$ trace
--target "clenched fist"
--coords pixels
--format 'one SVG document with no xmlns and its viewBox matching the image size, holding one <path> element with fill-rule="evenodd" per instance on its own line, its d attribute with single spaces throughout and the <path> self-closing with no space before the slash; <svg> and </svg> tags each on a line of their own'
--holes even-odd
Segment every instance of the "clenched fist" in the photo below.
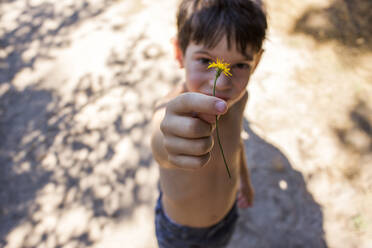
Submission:
<svg viewBox="0 0 372 248">
<path fill-rule="evenodd" d="M 210 158 L 210 152 L 214 144 L 212 135 L 215 125 L 215 119 L 216 115 L 224 114 L 227 110 L 227 106 L 226 102 L 216 97 L 206 95 L 199 93 L 192 93 L 188 92 L 180 95 L 168 102 L 164 118 L 160 125 L 160 129 L 163 135 L 163 144 L 168 156 L 168 162 L 174 166 L 179 168 L 191 170 L 200 168 L 208 162 Z"/>
</svg>

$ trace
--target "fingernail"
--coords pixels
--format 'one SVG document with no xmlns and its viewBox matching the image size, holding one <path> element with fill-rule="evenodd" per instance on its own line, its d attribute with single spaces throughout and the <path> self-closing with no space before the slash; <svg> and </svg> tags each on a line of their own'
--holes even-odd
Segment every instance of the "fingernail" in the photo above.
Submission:
<svg viewBox="0 0 372 248">
<path fill-rule="evenodd" d="M 226 110 L 227 107 L 225 102 L 221 101 L 217 101 L 215 105 L 215 106 L 217 110 L 218 111 L 222 113 Z"/>
</svg>

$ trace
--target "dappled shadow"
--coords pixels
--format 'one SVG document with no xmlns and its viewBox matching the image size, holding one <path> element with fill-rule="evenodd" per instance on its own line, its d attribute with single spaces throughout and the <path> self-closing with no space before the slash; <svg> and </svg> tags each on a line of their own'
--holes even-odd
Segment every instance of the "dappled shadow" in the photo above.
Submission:
<svg viewBox="0 0 372 248">
<path fill-rule="evenodd" d="M 19 224 L 29 219 L 29 215 L 38 208 L 34 201 L 37 193 L 50 179 L 52 173 L 39 166 L 40 161 L 53 140 L 54 135 L 48 130 L 47 121 L 47 106 L 52 103 L 53 98 L 51 93 L 46 91 L 35 88 L 27 88 L 23 91 L 18 91 L 12 88 L 5 94 L 0 97 L 0 203 L 0 246 L 5 245 L 5 240 L 3 239 L 10 230 Z M 32 105 L 28 104 L 31 100 Z M 11 112 L 9 106 L 11 106 Z"/>
<path fill-rule="evenodd" d="M 42 2 L 34 4 L 29 1 L 5 1 L 0 2 L 2 14 L 0 30 L 0 84 L 5 82 L 10 83 L 16 74 L 23 69 L 28 68 L 33 69 L 37 60 L 42 59 L 53 59 L 53 55 L 50 54 L 51 49 L 69 46 L 70 42 L 69 34 L 85 21 L 94 17 L 100 14 L 114 2 L 110 0 L 103 0 L 103 1 L 92 4 L 87 1 L 75 1 L 70 4 L 64 4 L 60 3 L 57 9 L 57 4 L 46 2 Z M 9 12 L 17 14 L 15 19 L 4 18 L 5 14 Z"/>
<path fill-rule="evenodd" d="M 245 147 L 248 164 L 250 168 L 252 181 L 255 189 L 255 200 L 253 208 L 247 210 L 241 211 L 241 217 L 238 223 L 237 232 L 233 239 L 230 247 L 258 247 L 263 248 L 280 247 L 327 247 L 324 237 L 322 209 L 309 192 L 303 177 L 301 173 L 293 168 L 288 160 L 280 150 L 260 137 L 252 130 L 248 121 L 244 118 L 244 129 L 248 134 L 248 139 L 245 140 Z"/>
<path fill-rule="evenodd" d="M 156 192 L 157 170 L 148 143 L 151 132 L 149 124 L 152 117 L 152 109 L 159 94 L 157 81 L 166 81 L 170 84 L 179 80 L 178 76 L 170 77 L 154 67 L 165 54 L 161 47 L 149 40 L 142 29 L 133 39 L 129 39 L 120 51 L 113 49 L 106 62 L 108 70 L 112 78 L 108 78 L 88 72 L 73 83 L 74 87 L 68 101 L 58 96 L 58 92 L 52 91 L 40 90 L 39 86 L 49 78 L 44 78 L 22 91 L 18 91 L 11 86 L 0 97 L 0 171 L 0 238 L 0 246 L 16 242 L 22 247 L 67 247 L 86 247 L 100 241 L 109 226 L 122 224 L 131 219 L 139 206 L 152 206 Z M 13 46 L 11 54 L 4 57 L 7 69 L 12 68 L 0 82 L 10 81 L 23 67 L 32 66 L 20 58 L 22 53 L 33 39 L 38 40 L 38 26 L 34 33 L 27 33 L 24 37 L 25 45 L 20 41 L 9 42 L 12 35 L 17 35 L 17 28 L 6 36 L 8 40 L 6 46 Z M 62 34 L 64 29 L 77 25 L 80 14 L 76 14 L 76 18 L 64 23 L 60 23 L 52 36 Z M 40 54 L 33 56 L 34 61 L 52 46 L 58 46 L 54 40 L 50 43 L 42 43 Z M 40 6 L 41 10 L 32 11 L 43 11 L 54 6 Z M 83 10 L 89 9 L 86 2 Z"/>
<path fill-rule="evenodd" d="M 359 185 L 368 191 L 372 186 L 371 182 L 365 182 L 369 185 L 360 185 L 366 180 L 360 180 L 360 176 L 369 177 L 366 175 L 372 175 L 372 170 L 370 162 L 372 157 L 372 110 L 367 102 L 360 99 L 358 101 L 351 110 L 349 114 L 349 118 L 352 124 L 345 127 L 334 127 L 333 130 L 340 143 L 346 152 L 351 154 L 352 159 L 349 160 L 347 165 L 342 170 L 344 177 L 351 182 Z"/>
<path fill-rule="evenodd" d="M 362 155 L 366 155 L 372 152 L 372 111 L 366 102 L 360 100 L 351 111 L 350 114 L 350 119 L 353 124 L 351 128 L 345 129 L 336 129 L 337 136 L 339 137 L 340 142 L 344 145 L 349 149 L 357 152 Z"/>
<path fill-rule="evenodd" d="M 305 13 L 297 20 L 292 32 L 308 34 L 319 42 L 336 41 L 344 46 L 352 48 L 357 48 L 361 51 L 372 51 L 372 10 L 372 2 L 369 0 L 335 0 L 326 8 L 318 8 L 314 7 L 307 9 Z"/>
</svg>

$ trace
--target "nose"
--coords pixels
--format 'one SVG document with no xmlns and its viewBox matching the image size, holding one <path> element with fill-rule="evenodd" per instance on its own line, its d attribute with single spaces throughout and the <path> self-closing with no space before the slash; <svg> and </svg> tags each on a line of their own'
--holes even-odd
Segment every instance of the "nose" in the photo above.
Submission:
<svg viewBox="0 0 372 248">
<path fill-rule="evenodd" d="M 216 83 L 216 90 L 221 91 L 223 91 L 231 88 L 231 79 L 222 73 L 221 74 L 217 80 Z M 212 89 L 214 85 L 214 77 L 212 81 L 211 79 Z"/>
</svg>

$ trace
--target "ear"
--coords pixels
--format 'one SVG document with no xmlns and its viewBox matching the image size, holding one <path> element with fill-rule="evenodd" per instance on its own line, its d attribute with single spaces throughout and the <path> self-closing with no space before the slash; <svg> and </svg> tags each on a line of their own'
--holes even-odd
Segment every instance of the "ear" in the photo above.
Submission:
<svg viewBox="0 0 372 248">
<path fill-rule="evenodd" d="M 252 72 L 253 73 L 256 69 L 261 59 L 263 52 L 264 54 L 264 49 L 261 49 L 255 56 L 255 61 L 254 66 Z"/>
<path fill-rule="evenodd" d="M 172 38 L 171 41 L 173 47 L 174 57 L 178 62 L 180 67 L 180 68 L 184 68 L 183 59 L 183 55 L 182 50 L 179 45 L 178 39 L 176 38 Z"/>
</svg>

